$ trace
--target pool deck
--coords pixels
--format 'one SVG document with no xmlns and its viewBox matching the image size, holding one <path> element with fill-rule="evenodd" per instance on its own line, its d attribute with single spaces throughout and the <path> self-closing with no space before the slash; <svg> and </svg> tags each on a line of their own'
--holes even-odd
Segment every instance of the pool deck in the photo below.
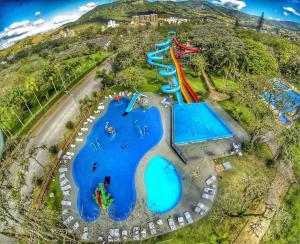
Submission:
<svg viewBox="0 0 300 244">
<path fill-rule="evenodd" d="M 195 223 L 202 217 L 194 212 L 194 208 L 199 201 L 211 208 L 213 203 L 212 201 L 201 198 L 206 179 L 215 174 L 213 158 L 226 156 L 229 147 L 233 139 L 227 139 L 198 143 L 183 145 L 179 146 L 180 151 L 188 160 L 187 166 L 183 162 L 177 155 L 171 145 L 171 107 L 164 108 L 160 103 L 163 98 L 161 96 L 151 93 L 145 93 L 148 97 L 151 105 L 155 106 L 160 110 L 164 130 L 164 134 L 159 144 L 157 145 L 142 158 L 137 168 L 135 179 L 135 185 L 137 194 L 136 205 L 130 216 L 124 221 L 115 222 L 109 218 L 106 214 L 101 213 L 101 216 L 95 221 L 91 223 L 84 222 L 79 216 L 77 208 L 77 195 L 78 191 L 72 176 L 72 170 L 73 158 L 67 166 L 68 168 L 67 177 L 70 181 L 72 188 L 69 196 L 64 197 L 64 199 L 72 202 L 72 207 L 63 207 L 70 211 L 62 217 L 65 219 L 71 214 L 74 219 L 69 226 L 71 230 L 74 223 L 78 222 L 80 226 L 75 232 L 79 237 L 82 235 L 84 227 L 88 227 L 88 241 L 97 241 L 100 235 L 106 240 L 110 229 L 114 229 L 127 230 L 130 237 L 132 228 L 136 226 L 140 227 L 140 230 L 146 229 L 148 238 L 152 237 L 147 224 L 151 221 L 155 223 L 160 218 L 163 222 L 163 226 L 156 225 L 157 235 L 166 233 L 171 231 L 166 220 L 172 216 L 178 229 L 179 227 L 177 218 L 183 215 L 185 211 L 189 211 Z M 163 156 L 173 163 L 181 178 L 182 188 L 182 196 L 180 201 L 176 207 L 167 213 L 159 216 L 152 214 L 147 207 L 144 180 L 144 174 L 147 166 L 151 158 L 158 155 Z M 216 104 L 209 103 L 210 105 L 236 134 L 236 139 L 240 141 L 247 140 L 248 136 L 246 132 L 225 112 Z M 68 150 L 76 154 L 86 141 L 81 142 L 77 142 L 75 148 Z M 90 129 L 81 137 L 85 139 L 93 125 L 89 123 L 87 127 Z M 106 109 L 110 99 L 105 99 L 103 102 Z M 104 111 L 99 114 L 95 114 L 96 120 L 106 112 Z"/>
</svg>

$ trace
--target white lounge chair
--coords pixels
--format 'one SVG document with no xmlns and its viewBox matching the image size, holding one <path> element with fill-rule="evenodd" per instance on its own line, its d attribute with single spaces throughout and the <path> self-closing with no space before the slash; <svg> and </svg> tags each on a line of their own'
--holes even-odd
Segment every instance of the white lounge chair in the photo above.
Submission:
<svg viewBox="0 0 300 244">
<path fill-rule="evenodd" d="M 89 123 L 86 121 L 82 123 L 85 125 L 87 125 Z"/>
<path fill-rule="evenodd" d="M 112 95 L 109 95 L 109 98 L 112 99 L 113 98 Z"/>
<path fill-rule="evenodd" d="M 63 216 L 64 215 L 68 213 L 70 211 L 66 208 L 65 207 L 62 211 Z"/>
<path fill-rule="evenodd" d="M 82 130 L 81 131 L 85 132 L 88 131 L 88 128 L 84 127 L 80 129 Z"/>
<path fill-rule="evenodd" d="M 65 179 L 61 180 L 60 184 L 61 186 L 62 187 L 66 185 L 68 182 L 69 184 L 69 180 L 67 178 L 63 178 Z"/>
<path fill-rule="evenodd" d="M 181 215 L 179 218 L 178 216 L 178 223 L 180 227 L 184 226 L 185 222 L 184 224 L 184 219 Z"/>
<path fill-rule="evenodd" d="M 76 231 L 79 227 L 79 223 L 77 222 L 76 221 L 72 228 L 73 231 Z"/>
<path fill-rule="evenodd" d="M 155 224 L 153 222 L 149 222 L 148 225 L 151 235 L 156 235 L 157 231 L 156 230 Z"/>
<path fill-rule="evenodd" d="M 66 177 L 65 173 L 62 173 L 59 175 L 59 179 L 62 180 L 63 178 L 67 178 Z"/>
<path fill-rule="evenodd" d="M 70 151 L 66 152 L 66 155 L 68 156 L 72 156 L 76 155 L 72 152 L 68 152 Z"/>
<path fill-rule="evenodd" d="M 207 199 L 208 200 L 213 201 L 214 197 L 213 195 L 208 195 L 210 194 L 203 193 L 202 196 L 203 199 Z"/>
<path fill-rule="evenodd" d="M 71 222 L 74 218 L 71 214 L 68 218 L 63 221 L 63 224 L 66 225 L 70 224 Z"/>
<path fill-rule="evenodd" d="M 185 212 L 184 215 L 186 219 L 188 224 L 192 224 L 194 222 L 190 213 L 189 212 Z"/>
<path fill-rule="evenodd" d="M 95 120 L 95 117 L 94 116 L 90 116 L 91 119 L 94 120 Z"/>
<path fill-rule="evenodd" d="M 78 142 L 82 142 L 84 140 L 81 138 L 76 138 L 75 140 Z"/>
<path fill-rule="evenodd" d="M 84 227 L 82 237 L 81 235 L 81 240 L 87 240 L 88 238 L 88 227 Z"/>
<path fill-rule="evenodd" d="M 138 240 L 140 239 L 140 235 L 139 232 L 140 228 L 136 226 L 137 227 L 133 227 L 132 234 L 133 240 L 137 241 Z"/>
<path fill-rule="evenodd" d="M 194 210 L 195 213 L 199 214 L 202 213 L 203 210 L 199 207 L 197 205 Z M 203 214 L 201 214 L 201 215 L 202 215 Z"/>
<path fill-rule="evenodd" d="M 168 221 L 169 226 L 171 231 L 175 231 L 176 230 L 176 226 L 173 218 L 169 218 Z"/>
<path fill-rule="evenodd" d="M 68 191 L 63 191 L 63 195 L 66 196 L 70 196 L 70 192 Z"/>
<path fill-rule="evenodd" d="M 213 184 L 216 180 L 217 179 L 215 175 L 214 175 L 210 177 L 206 180 L 206 184 L 209 185 Z"/>
<path fill-rule="evenodd" d="M 210 194 L 211 195 L 215 195 L 216 193 L 216 189 L 211 187 L 205 187 L 204 189 L 204 193 Z"/>
<path fill-rule="evenodd" d="M 70 201 L 62 200 L 61 203 L 62 206 L 71 206 L 72 204 L 72 202 Z"/>
<path fill-rule="evenodd" d="M 157 225 L 162 226 L 163 225 L 163 221 L 160 219 L 157 220 Z"/>
<path fill-rule="evenodd" d="M 61 167 L 60 169 L 59 167 L 59 173 L 63 173 L 68 171 L 69 170 L 65 167 Z"/>
<path fill-rule="evenodd" d="M 77 146 L 74 144 L 69 145 L 72 147 L 70 148 L 75 148 Z"/>
<path fill-rule="evenodd" d="M 121 235 L 122 233 L 122 238 L 125 242 L 126 241 L 128 237 L 128 233 L 127 230 L 122 230 Z"/>
<path fill-rule="evenodd" d="M 142 229 L 140 233 L 141 233 L 141 237 L 142 239 L 146 239 L 147 235 L 147 233 L 146 229 Z"/>
<path fill-rule="evenodd" d="M 108 96 L 105 96 L 105 99 L 108 99 Z"/>
<path fill-rule="evenodd" d="M 71 189 L 71 185 L 67 185 L 62 187 L 61 186 L 62 191 L 66 191 L 70 189 Z"/>
<path fill-rule="evenodd" d="M 120 242 L 120 230 L 118 229 L 111 229 L 109 230 L 109 234 L 108 238 L 109 240 L 112 239 L 112 241 L 119 242 Z"/>
<path fill-rule="evenodd" d="M 199 203 L 198 201 L 197 206 L 206 212 L 210 211 L 209 210 L 209 207 L 204 204 L 200 202 Z"/>
</svg>

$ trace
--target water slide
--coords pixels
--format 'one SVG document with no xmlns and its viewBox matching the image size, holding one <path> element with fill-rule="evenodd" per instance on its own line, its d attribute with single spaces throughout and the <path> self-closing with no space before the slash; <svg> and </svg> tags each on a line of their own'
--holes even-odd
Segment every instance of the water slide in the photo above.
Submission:
<svg viewBox="0 0 300 244">
<path fill-rule="evenodd" d="M 130 102 L 127 107 L 124 114 L 122 115 L 127 115 L 133 108 L 137 100 L 140 96 L 146 96 L 144 95 L 143 94 L 139 92 L 135 92 L 133 95 L 133 96 L 130 101 Z"/>
<path fill-rule="evenodd" d="M 183 99 L 180 92 L 180 84 L 177 77 L 176 73 L 176 69 L 173 65 L 169 65 L 156 62 L 163 60 L 163 58 L 162 54 L 166 52 L 167 53 L 170 49 L 170 45 L 174 39 L 170 38 L 166 41 L 161 43 L 159 43 L 155 45 L 159 50 L 151 52 L 150 51 L 147 55 L 148 63 L 154 66 L 161 68 L 159 72 L 160 75 L 165 77 L 169 77 L 173 80 L 172 81 L 173 84 L 165 85 L 162 86 L 162 92 L 166 93 L 167 94 L 171 94 L 175 93 L 177 98 L 178 103 L 181 104 L 183 103 Z"/>
<path fill-rule="evenodd" d="M 191 96 L 195 102 L 199 103 L 200 101 L 196 94 L 189 84 L 185 76 L 181 66 L 178 60 L 181 56 L 189 55 L 195 53 L 201 52 L 201 50 L 199 49 L 186 46 L 178 42 L 174 36 L 173 40 L 176 46 L 185 51 L 180 51 L 176 53 L 174 60 L 178 63 L 178 72 L 180 73 L 183 80 L 185 86 Z"/>
<path fill-rule="evenodd" d="M 173 48 L 170 48 L 170 54 L 173 61 L 175 65 L 179 82 L 180 83 L 180 87 L 182 94 L 184 98 L 187 103 L 192 103 L 192 99 L 191 98 L 188 94 L 188 91 L 187 91 L 185 86 L 184 85 L 183 77 L 182 76 L 182 72 L 180 72 L 180 70 L 182 71 L 178 61 L 175 56 Z"/>
</svg>

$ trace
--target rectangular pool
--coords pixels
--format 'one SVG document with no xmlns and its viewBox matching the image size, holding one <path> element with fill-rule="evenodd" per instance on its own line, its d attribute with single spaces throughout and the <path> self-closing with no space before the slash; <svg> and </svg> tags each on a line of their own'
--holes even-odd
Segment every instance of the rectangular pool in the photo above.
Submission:
<svg viewBox="0 0 300 244">
<path fill-rule="evenodd" d="M 200 103 L 186 104 L 180 105 L 176 103 L 173 107 L 173 139 L 175 144 L 180 144 L 200 142 L 210 140 L 233 137 L 235 135 L 228 126 L 223 121 L 204 101 Z"/>
</svg>

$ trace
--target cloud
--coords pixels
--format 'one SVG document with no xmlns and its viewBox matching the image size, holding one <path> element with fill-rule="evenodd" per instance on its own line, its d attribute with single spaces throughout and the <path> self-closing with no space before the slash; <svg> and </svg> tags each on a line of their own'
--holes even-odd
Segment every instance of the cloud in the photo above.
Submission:
<svg viewBox="0 0 300 244">
<path fill-rule="evenodd" d="M 79 7 L 79 12 L 86 12 L 91 10 L 97 6 L 97 4 L 93 2 L 91 2 L 87 4 Z"/>
<path fill-rule="evenodd" d="M 35 26 L 43 24 L 45 21 L 43 19 L 39 19 L 39 20 L 33 22 L 34 27 Z"/>
<path fill-rule="evenodd" d="M 294 8 L 290 7 L 283 7 L 284 10 L 294 14 L 295 15 L 300 16 L 300 12 L 297 12 Z"/>
<path fill-rule="evenodd" d="M 287 16 L 288 16 L 288 13 L 287 12 L 283 12 L 284 15 Z"/>
<path fill-rule="evenodd" d="M 23 20 L 25 21 L 15 22 L 8 27 L 4 29 L 6 30 L 4 31 L 8 31 L 22 27 L 24 27 L 28 25 L 29 25 L 30 21 L 28 20 Z"/>
<path fill-rule="evenodd" d="M 218 0 L 213 0 L 212 3 L 219 5 L 221 5 L 233 8 L 239 10 L 244 9 L 242 8 L 246 7 L 246 3 L 244 1 L 240 0 L 222 0 L 216 1 Z"/>
<path fill-rule="evenodd" d="M 41 14 L 40 10 L 39 12 L 38 10 L 35 14 L 36 17 L 40 16 Z"/>
<path fill-rule="evenodd" d="M 80 16 L 81 15 L 74 14 L 72 15 L 65 15 L 55 16 L 52 21 L 53 21 L 54 24 L 61 24 L 69 22 L 76 21 Z"/>
<path fill-rule="evenodd" d="M 274 20 L 279 21 L 281 20 L 278 18 L 269 17 L 270 20 Z"/>
</svg>

